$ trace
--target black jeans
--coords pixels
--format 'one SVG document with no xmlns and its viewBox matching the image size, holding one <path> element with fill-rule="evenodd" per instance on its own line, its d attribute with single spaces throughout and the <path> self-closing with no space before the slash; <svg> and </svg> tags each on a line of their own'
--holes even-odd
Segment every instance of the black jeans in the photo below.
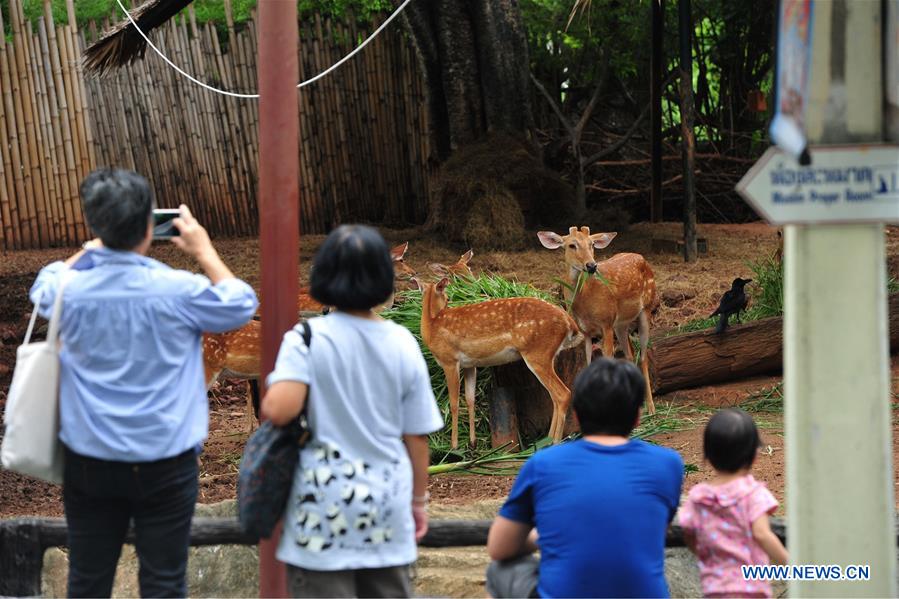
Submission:
<svg viewBox="0 0 899 599">
<path fill-rule="evenodd" d="M 134 521 L 136 550 L 139 561 L 139 584 L 141 597 L 183 597 L 187 596 L 186 573 L 190 526 L 198 491 L 198 465 L 196 452 L 191 450 L 174 457 L 154 462 L 134 463 L 107 461 L 82 456 L 66 449 L 63 491 L 64 508 L 68 527 L 69 562 L 68 597 L 110 597 L 117 563 L 130 521 Z"/>
</svg>

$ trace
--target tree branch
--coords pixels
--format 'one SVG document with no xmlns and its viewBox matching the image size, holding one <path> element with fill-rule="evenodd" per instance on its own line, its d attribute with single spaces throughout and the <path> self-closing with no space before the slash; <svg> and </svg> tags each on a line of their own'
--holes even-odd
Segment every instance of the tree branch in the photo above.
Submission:
<svg viewBox="0 0 899 599">
<path fill-rule="evenodd" d="M 650 106 L 648 104 L 637 119 L 623 137 L 610 146 L 586 158 L 582 158 L 581 164 L 585 167 L 616 151 L 627 143 L 637 130 L 649 111 Z"/>
<path fill-rule="evenodd" d="M 607 52 L 602 52 L 601 69 L 599 78 L 593 94 L 581 117 L 576 125 L 572 134 L 572 140 L 575 144 L 579 143 L 584 128 L 588 122 L 597 104 L 602 91 L 605 87 L 607 81 L 609 69 L 609 57 Z"/>
<path fill-rule="evenodd" d="M 568 119 L 563 114 L 560 107 L 537 78 L 530 72 L 530 77 L 537 88 L 544 96 L 548 101 L 551 107 L 565 128 L 569 135 L 574 141 L 574 129 Z"/>
</svg>

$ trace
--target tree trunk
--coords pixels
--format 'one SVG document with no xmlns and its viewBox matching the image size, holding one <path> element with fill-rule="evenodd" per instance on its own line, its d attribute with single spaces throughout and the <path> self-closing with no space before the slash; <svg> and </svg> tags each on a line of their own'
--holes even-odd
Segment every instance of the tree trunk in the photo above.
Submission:
<svg viewBox="0 0 899 599">
<path fill-rule="evenodd" d="M 693 26 L 692 24 L 690 0 L 679 0 L 680 57 L 681 83 L 680 90 L 684 189 L 684 262 L 695 262 L 698 258 L 696 223 L 697 219 L 695 189 L 694 183 L 695 143 L 693 124 L 694 120 L 694 101 L 692 76 L 693 72 L 692 65 L 691 39 Z"/>
<path fill-rule="evenodd" d="M 723 334 L 717 334 L 711 329 L 653 340 L 650 351 L 651 377 L 655 393 L 666 393 L 680 389 L 720 383 L 765 374 L 778 374 L 782 371 L 783 351 L 783 320 L 780 316 L 731 327 Z M 888 300 L 889 320 L 889 338 L 892 351 L 899 351 L 899 293 L 891 295 Z"/>
<path fill-rule="evenodd" d="M 534 126 L 530 103 L 529 64 L 526 34 L 517 0 L 466 1 L 454 0 L 430 0 L 410 3 L 403 13 L 406 25 L 414 41 L 427 85 L 432 144 L 438 161 L 444 162 L 455 149 L 485 137 L 488 132 L 503 131 L 518 137 L 528 137 Z"/>
</svg>

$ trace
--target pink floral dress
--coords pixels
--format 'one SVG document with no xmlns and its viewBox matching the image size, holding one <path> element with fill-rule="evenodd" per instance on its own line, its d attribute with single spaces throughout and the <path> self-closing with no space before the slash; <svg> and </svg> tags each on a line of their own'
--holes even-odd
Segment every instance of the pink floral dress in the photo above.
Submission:
<svg viewBox="0 0 899 599">
<path fill-rule="evenodd" d="M 770 562 L 767 554 L 753 538 L 751 527 L 753 522 L 763 515 L 772 513 L 779 506 L 777 501 L 763 483 L 756 481 L 752 475 L 747 475 L 720 486 L 699 483 L 692 488 L 679 512 L 679 522 L 682 528 L 694 532 L 704 596 L 753 597 L 772 597 L 770 582 L 744 580 L 740 565 L 766 565 Z"/>
</svg>

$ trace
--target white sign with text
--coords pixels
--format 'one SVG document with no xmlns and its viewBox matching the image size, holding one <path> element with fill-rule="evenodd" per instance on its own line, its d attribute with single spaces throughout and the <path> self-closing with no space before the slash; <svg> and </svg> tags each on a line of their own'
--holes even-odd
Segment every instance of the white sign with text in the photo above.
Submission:
<svg viewBox="0 0 899 599">
<path fill-rule="evenodd" d="M 811 165 L 801 167 L 795 159 L 774 147 L 768 149 L 736 186 L 737 192 L 769 223 L 778 225 L 791 224 L 845 222 L 884 222 L 899 223 L 899 146 L 872 144 L 845 146 L 823 146 L 810 148 Z"/>
</svg>

